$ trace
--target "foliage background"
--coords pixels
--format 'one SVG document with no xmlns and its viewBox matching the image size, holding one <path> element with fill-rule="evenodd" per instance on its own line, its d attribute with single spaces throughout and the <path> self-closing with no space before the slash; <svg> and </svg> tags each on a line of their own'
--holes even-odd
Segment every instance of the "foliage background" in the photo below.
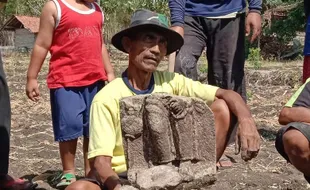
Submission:
<svg viewBox="0 0 310 190">
<path fill-rule="evenodd" d="M 303 45 L 303 41 L 301 40 L 298 47 L 292 46 L 292 40 L 297 36 L 298 32 L 304 32 L 306 20 L 304 15 L 303 0 L 263 0 L 263 8 L 262 12 L 263 24 L 263 31 L 261 37 L 255 42 L 251 44 L 247 43 L 246 54 L 249 54 L 251 48 L 259 48 L 260 53 L 264 59 L 280 59 L 285 55 L 293 51 L 297 51 L 296 55 L 301 53 L 299 45 Z M 109 42 L 112 35 L 129 24 L 130 20 L 130 16 L 136 9 L 145 8 L 162 13 L 169 16 L 168 0 L 100 0 L 100 4 L 105 13 L 105 28 L 104 33 L 106 41 Z M 14 14 L 19 15 L 39 16 L 42 8 L 46 0 L 9 0 L 5 9 L 1 11 L 0 18 L 0 25 L 4 23 L 6 19 L 7 19 Z"/>
</svg>

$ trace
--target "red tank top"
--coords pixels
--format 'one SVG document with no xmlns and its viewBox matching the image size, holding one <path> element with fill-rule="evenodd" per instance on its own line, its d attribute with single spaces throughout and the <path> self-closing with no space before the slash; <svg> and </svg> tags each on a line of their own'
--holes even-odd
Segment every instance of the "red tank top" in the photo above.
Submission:
<svg viewBox="0 0 310 190">
<path fill-rule="evenodd" d="M 57 6 L 58 18 L 56 23 L 56 27 L 54 31 L 52 43 L 50 50 L 51 56 L 47 81 L 48 86 L 50 89 L 64 87 L 80 87 L 92 84 L 99 80 L 107 80 L 107 76 L 104 68 L 102 56 L 102 32 L 103 20 L 104 20 L 102 12 L 100 8 L 96 3 L 92 3 L 92 9 L 88 11 L 81 11 L 73 7 L 64 0 L 53 0 Z"/>
</svg>

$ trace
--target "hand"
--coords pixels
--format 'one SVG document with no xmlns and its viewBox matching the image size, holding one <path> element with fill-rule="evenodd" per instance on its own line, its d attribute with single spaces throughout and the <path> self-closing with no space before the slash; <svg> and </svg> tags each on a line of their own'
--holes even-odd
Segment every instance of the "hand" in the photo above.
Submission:
<svg viewBox="0 0 310 190">
<path fill-rule="evenodd" d="M 177 32 L 183 37 L 184 37 L 184 28 L 180 26 L 175 26 L 171 27 L 171 29 Z"/>
<path fill-rule="evenodd" d="M 38 101 L 39 99 L 40 94 L 39 91 L 39 86 L 37 80 L 38 79 L 29 79 L 27 80 L 26 89 L 26 94 L 30 100 L 31 99 L 33 101 Z"/>
<path fill-rule="evenodd" d="M 235 143 L 235 152 L 237 155 L 240 151 L 241 148 L 241 158 L 245 161 L 251 160 L 251 159 L 256 157 L 258 154 L 260 147 L 260 136 L 255 125 L 254 119 L 250 118 L 248 119 L 244 119 L 240 121 L 239 120 L 239 125 L 237 131 Z"/>
<path fill-rule="evenodd" d="M 249 36 L 252 29 L 252 36 L 250 40 L 251 43 L 260 35 L 261 31 L 261 15 L 259 13 L 253 12 L 249 12 L 246 19 L 246 36 Z"/>
<path fill-rule="evenodd" d="M 108 80 L 108 82 L 110 82 L 114 80 L 115 78 L 115 77 L 114 73 L 109 73 L 107 74 Z"/>
</svg>

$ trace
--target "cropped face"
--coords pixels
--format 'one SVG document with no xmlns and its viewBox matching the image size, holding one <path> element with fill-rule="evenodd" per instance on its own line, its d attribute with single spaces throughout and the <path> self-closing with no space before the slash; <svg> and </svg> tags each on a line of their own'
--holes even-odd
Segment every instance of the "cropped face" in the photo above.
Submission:
<svg viewBox="0 0 310 190">
<path fill-rule="evenodd" d="M 129 54 L 129 59 L 131 64 L 133 64 L 138 68 L 146 72 L 154 72 L 162 59 L 163 59 L 167 52 L 167 40 L 163 35 L 159 33 L 154 31 L 148 30 L 149 31 L 140 32 L 133 37 L 129 38 L 130 37 L 124 37 L 123 40 L 123 45 L 125 49 Z"/>
</svg>

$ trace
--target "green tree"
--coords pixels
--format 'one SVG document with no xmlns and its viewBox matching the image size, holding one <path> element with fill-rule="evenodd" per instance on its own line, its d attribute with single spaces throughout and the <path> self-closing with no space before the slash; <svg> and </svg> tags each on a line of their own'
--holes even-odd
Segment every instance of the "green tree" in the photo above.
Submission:
<svg viewBox="0 0 310 190">
<path fill-rule="evenodd" d="M 18 0 L 9 0 L 5 8 L 5 16 L 18 15 L 38 16 L 39 16 L 41 12 L 41 10 L 46 1 L 47 0 L 22 0 L 24 1 Z"/>
</svg>

